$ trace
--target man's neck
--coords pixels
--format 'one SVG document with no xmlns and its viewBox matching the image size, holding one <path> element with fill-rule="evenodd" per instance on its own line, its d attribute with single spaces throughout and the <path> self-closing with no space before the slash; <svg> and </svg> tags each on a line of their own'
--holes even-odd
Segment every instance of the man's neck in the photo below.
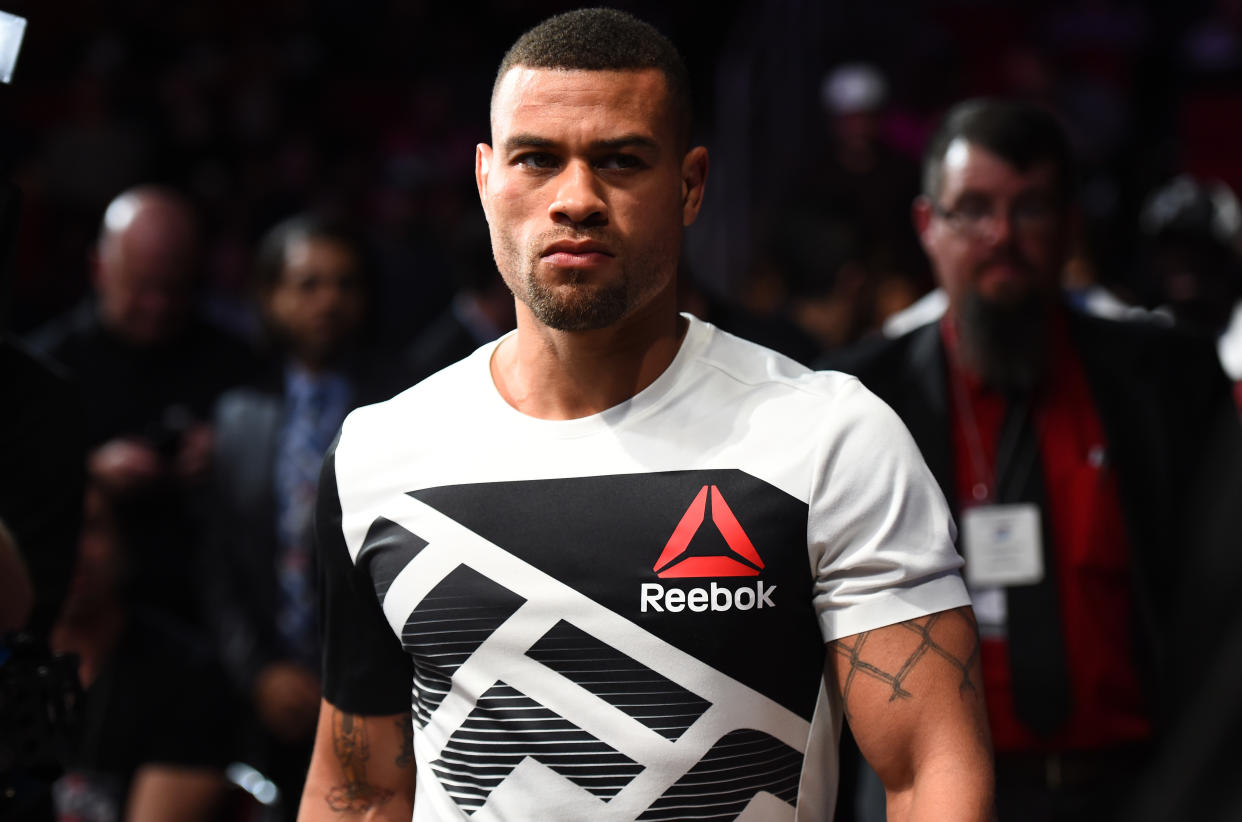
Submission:
<svg viewBox="0 0 1242 822">
<path fill-rule="evenodd" d="M 666 301 L 657 301 L 646 310 L 611 328 L 585 332 L 561 332 L 540 324 L 523 305 L 518 304 L 517 333 L 502 342 L 491 361 L 492 378 L 500 394 L 512 407 L 529 416 L 552 420 L 574 419 L 596 414 L 626 401 L 654 382 L 673 362 L 689 324 Z"/>
</svg>

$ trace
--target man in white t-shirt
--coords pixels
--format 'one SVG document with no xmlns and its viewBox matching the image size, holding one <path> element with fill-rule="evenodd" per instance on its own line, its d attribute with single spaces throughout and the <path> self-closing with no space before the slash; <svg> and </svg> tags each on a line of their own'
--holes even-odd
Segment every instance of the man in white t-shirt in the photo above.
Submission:
<svg viewBox="0 0 1242 822">
<path fill-rule="evenodd" d="M 691 148 L 687 73 L 673 47 L 651 27 L 620 12 L 594 8 L 553 17 L 520 38 L 502 62 L 492 96 L 492 144 L 477 147 L 476 175 L 499 270 L 516 298 L 517 330 L 387 402 L 351 413 L 324 467 L 317 515 L 324 636 L 324 699 L 301 818 L 616 820 L 829 820 L 836 795 L 836 746 L 843 715 L 887 788 L 890 819 L 986 819 L 991 805 L 991 764 L 977 660 L 978 642 L 943 497 L 897 417 L 849 376 L 816 372 L 675 311 L 675 277 L 682 233 L 701 207 L 708 162 L 705 148 Z"/>
</svg>

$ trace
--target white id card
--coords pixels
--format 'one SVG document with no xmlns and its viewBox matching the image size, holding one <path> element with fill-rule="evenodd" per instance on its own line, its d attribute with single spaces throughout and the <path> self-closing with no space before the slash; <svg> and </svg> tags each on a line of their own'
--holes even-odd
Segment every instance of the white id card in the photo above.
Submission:
<svg viewBox="0 0 1242 822">
<path fill-rule="evenodd" d="M 1038 506 L 1032 503 L 978 506 L 964 510 L 961 515 L 966 581 L 972 587 L 1012 586 L 1035 584 L 1043 580 L 1044 574 L 1040 512 Z"/>
<path fill-rule="evenodd" d="M 980 635 L 985 638 L 1002 638 L 1006 637 L 1007 617 L 1007 606 L 1006 589 L 1001 587 L 969 587 L 969 592 Z"/>
</svg>

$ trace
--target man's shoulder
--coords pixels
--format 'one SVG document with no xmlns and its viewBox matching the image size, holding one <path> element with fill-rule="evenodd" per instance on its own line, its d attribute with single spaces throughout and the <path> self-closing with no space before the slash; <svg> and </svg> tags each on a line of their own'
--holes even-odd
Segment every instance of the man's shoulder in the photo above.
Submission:
<svg viewBox="0 0 1242 822">
<path fill-rule="evenodd" d="M 488 383 L 484 379 L 487 373 L 486 364 L 479 361 L 480 356 L 487 357 L 487 352 L 477 352 L 422 379 L 384 400 L 359 406 L 350 412 L 346 420 L 348 427 L 387 428 L 394 426 L 407 430 L 411 427 L 427 424 L 434 420 L 452 420 L 459 417 L 464 410 L 478 401 L 480 392 Z"/>
<path fill-rule="evenodd" d="M 217 429 L 228 429 L 245 424 L 259 414 L 278 413 L 283 403 L 281 392 L 275 387 L 259 382 L 233 387 L 223 392 L 217 400 L 214 411 L 214 418 Z"/>
<path fill-rule="evenodd" d="M 28 344 L 21 340 L 0 334 L 0 372 L 9 385 L 29 386 L 35 391 L 57 392 L 63 394 L 71 393 L 71 379 L 60 364 L 43 353 L 37 348 Z"/>
<path fill-rule="evenodd" d="M 207 363 L 225 370 L 240 372 L 246 378 L 253 377 L 260 360 L 253 343 L 232 330 L 218 324 L 209 318 L 197 314 L 192 316 L 181 339 L 176 344 L 182 347 L 184 356 Z"/>
<path fill-rule="evenodd" d="M 49 431 L 60 430 L 59 438 L 64 439 L 66 430 L 62 427 L 72 422 L 75 430 L 81 425 L 81 397 L 76 383 L 60 363 L 26 345 L 20 340 L 0 336 L 0 380 L 11 392 L 12 399 L 0 406 L 0 419 L 10 424 L 11 430 L 3 433 L 29 432 L 36 429 Z"/>
<path fill-rule="evenodd" d="M 874 390 L 890 381 L 903 379 L 903 375 L 910 367 L 929 367 L 933 358 L 941 354 L 938 323 L 934 320 L 895 336 L 877 335 L 866 338 L 850 346 L 826 354 L 815 363 L 817 368 L 852 374 Z"/>
<path fill-rule="evenodd" d="M 31 350 L 48 357 L 72 369 L 76 352 L 88 349 L 96 344 L 101 330 L 94 304 L 84 300 L 64 313 L 49 320 L 26 336 L 24 342 Z"/>
<path fill-rule="evenodd" d="M 1067 311 L 1071 331 L 1077 339 L 1087 342 L 1115 342 L 1121 345 L 1141 345 L 1185 347 L 1195 348 L 1197 342 L 1203 342 L 1200 338 L 1171 323 L 1156 316 L 1148 317 L 1107 317 L 1069 307 Z"/>
<path fill-rule="evenodd" d="M 1142 379 L 1149 380 L 1163 376 L 1180 381 L 1188 378 L 1201 377 L 1214 380 L 1219 376 L 1223 381 L 1223 374 L 1213 341 L 1169 324 L 1149 319 L 1117 319 L 1101 317 L 1071 310 L 1069 328 L 1079 354 L 1093 370 L 1107 369 L 1116 377 L 1124 375 L 1141 375 Z"/>
<path fill-rule="evenodd" d="M 701 341 L 694 354 L 692 367 L 701 369 L 732 384 L 742 393 L 758 393 L 773 400 L 781 398 L 797 403 L 809 403 L 821 409 L 823 403 L 839 396 L 858 380 L 847 374 L 813 369 L 784 354 L 697 320 Z"/>
</svg>

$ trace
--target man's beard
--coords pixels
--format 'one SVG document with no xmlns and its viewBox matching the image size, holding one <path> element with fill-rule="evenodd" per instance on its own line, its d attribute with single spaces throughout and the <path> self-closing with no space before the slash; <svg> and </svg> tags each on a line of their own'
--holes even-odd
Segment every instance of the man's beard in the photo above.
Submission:
<svg viewBox="0 0 1242 822">
<path fill-rule="evenodd" d="M 609 327 L 624 317 L 631 305 L 628 276 L 599 287 L 591 287 L 585 283 L 586 277 L 580 272 L 572 272 L 569 277 L 570 288 L 559 286 L 562 293 L 538 280 L 529 269 L 523 276 L 525 294 L 519 296 L 543 325 L 558 331 L 574 332 L 595 330 Z"/>
<path fill-rule="evenodd" d="M 515 278 L 505 277 L 516 298 L 527 306 L 541 324 L 558 331 L 575 332 L 597 330 L 613 326 L 650 295 L 660 280 L 657 260 L 666 259 L 659 249 L 649 249 L 646 254 L 622 260 L 619 278 L 600 284 L 592 283 L 592 274 L 572 270 L 555 285 L 550 285 L 536 275 L 541 262 L 541 250 L 564 236 L 558 233 L 540 236 L 531 243 L 529 252 L 523 255 L 510 238 L 493 238 L 496 262 L 500 269 L 514 272 Z M 616 249 L 616 243 L 608 243 L 604 236 L 586 232 L 573 235 L 573 239 L 596 239 Z"/>
<path fill-rule="evenodd" d="M 1009 302 L 987 301 L 972 291 L 966 294 L 958 312 L 959 343 L 963 359 L 987 387 L 1007 393 L 1026 393 L 1032 391 L 1043 378 L 1048 362 L 1047 306 L 1041 295 L 1033 291 L 1016 300 Z"/>
</svg>

